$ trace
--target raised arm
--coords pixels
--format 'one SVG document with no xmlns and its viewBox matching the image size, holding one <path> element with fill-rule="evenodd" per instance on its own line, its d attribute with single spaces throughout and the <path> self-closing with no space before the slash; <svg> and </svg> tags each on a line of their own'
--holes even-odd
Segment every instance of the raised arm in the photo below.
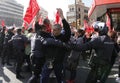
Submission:
<svg viewBox="0 0 120 83">
<path fill-rule="evenodd" d="M 65 33 L 63 38 L 65 39 L 65 42 L 69 41 L 70 37 L 71 37 L 71 33 L 70 26 L 64 17 L 63 12 L 61 8 L 59 8 L 57 9 L 60 16 L 62 20 L 63 26 Z"/>
</svg>

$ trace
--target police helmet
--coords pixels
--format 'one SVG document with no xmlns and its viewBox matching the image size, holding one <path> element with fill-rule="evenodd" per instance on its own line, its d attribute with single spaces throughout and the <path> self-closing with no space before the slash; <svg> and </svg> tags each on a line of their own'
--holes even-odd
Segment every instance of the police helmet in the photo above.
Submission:
<svg viewBox="0 0 120 83">
<path fill-rule="evenodd" d="M 19 33 L 22 31 L 22 28 L 20 27 L 16 27 L 15 30 L 18 34 Z"/>
<path fill-rule="evenodd" d="M 9 30 L 14 30 L 14 27 L 12 26 L 6 28 Z"/>
<path fill-rule="evenodd" d="M 31 27 L 30 26 L 27 30 L 29 31 L 27 32 L 30 32 L 34 29 Z"/>
<path fill-rule="evenodd" d="M 22 28 L 20 27 L 16 27 L 15 30 L 22 30 Z"/>
<path fill-rule="evenodd" d="M 100 35 L 103 35 L 107 34 L 108 30 L 108 28 L 104 22 L 103 22 L 98 21 L 94 22 L 92 26 L 93 26 L 94 30 L 99 32 Z"/>
</svg>

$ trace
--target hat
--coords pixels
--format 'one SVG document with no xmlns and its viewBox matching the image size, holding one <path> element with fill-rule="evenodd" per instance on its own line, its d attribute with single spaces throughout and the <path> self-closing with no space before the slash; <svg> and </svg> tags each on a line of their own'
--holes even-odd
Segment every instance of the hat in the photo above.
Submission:
<svg viewBox="0 0 120 83">
<path fill-rule="evenodd" d="M 12 26 L 6 28 L 9 30 L 14 29 L 14 27 Z"/>
<path fill-rule="evenodd" d="M 30 32 L 34 29 L 31 27 L 30 26 L 27 30 L 29 31 L 27 32 Z"/>
<path fill-rule="evenodd" d="M 16 27 L 15 30 L 19 30 L 23 28 L 20 27 Z"/>
</svg>

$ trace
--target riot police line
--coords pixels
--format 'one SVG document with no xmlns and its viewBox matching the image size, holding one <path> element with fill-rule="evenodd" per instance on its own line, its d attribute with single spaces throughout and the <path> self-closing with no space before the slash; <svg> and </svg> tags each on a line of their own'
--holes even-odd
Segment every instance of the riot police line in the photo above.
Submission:
<svg viewBox="0 0 120 83">
<path fill-rule="evenodd" d="M 89 73 L 87 78 L 86 83 L 105 83 L 106 80 L 109 74 L 117 56 L 118 56 L 119 48 L 118 44 L 116 43 L 116 39 L 117 35 L 115 31 L 112 31 L 108 33 L 108 29 L 104 22 L 96 22 L 94 26 L 95 30 L 96 28 L 99 35 L 93 38 L 88 42 L 84 44 L 77 45 L 72 43 L 65 42 L 61 40 L 55 38 L 48 33 L 45 32 L 46 26 L 42 25 L 39 25 L 37 22 L 35 25 L 35 31 L 36 31 L 32 37 L 30 41 L 25 35 L 22 35 L 22 30 L 21 28 L 17 28 L 16 31 L 17 34 L 13 35 L 12 37 L 7 40 L 7 43 L 3 43 L 4 46 L 3 47 L 4 49 L 3 54 L 7 51 L 7 49 L 6 51 L 7 46 L 12 45 L 13 47 L 13 52 L 16 58 L 16 78 L 20 79 L 21 78 L 25 78 L 20 74 L 21 72 L 21 68 L 24 60 L 25 46 L 26 43 L 30 43 L 31 41 L 31 52 L 30 56 L 31 64 L 32 77 L 29 79 L 28 83 L 39 83 L 40 74 L 43 72 L 42 69 L 45 66 L 50 67 L 51 63 L 50 65 L 44 65 L 48 62 L 45 61 L 52 59 L 49 63 L 52 61 L 52 66 L 54 66 L 54 58 L 57 57 L 57 52 L 60 50 L 57 50 L 63 48 L 66 50 L 85 51 L 90 49 L 94 50 L 92 51 L 92 55 L 90 61 L 90 65 L 91 69 Z M 63 23 L 65 23 L 65 27 L 68 27 L 67 30 L 69 29 L 69 25 L 68 24 L 65 19 L 63 19 Z M 58 80 L 63 81 L 63 79 L 62 78 L 58 76 Z M 67 34 L 69 40 L 70 37 L 71 36 Z M 5 64 L 4 60 L 2 63 Z M 6 39 L 8 38 L 6 34 Z M 58 26 L 60 25 L 56 25 L 54 26 Z M 44 81 L 46 78 L 43 79 L 43 80 Z M 50 54 L 48 54 L 49 51 Z M 6 57 L 3 55 L 2 55 L 2 56 Z M 44 72 L 43 75 L 44 77 Z M 66 26 L 67 24 L 68 26 Z M 8 51 L 7 53 L 9 53 Z M 8 63 L 7 61 L 6 63 Z M 111 35 L 112 34 L 114 35 Z M 47 51 L 47 54 L 46 52 Z"/>
</svg>

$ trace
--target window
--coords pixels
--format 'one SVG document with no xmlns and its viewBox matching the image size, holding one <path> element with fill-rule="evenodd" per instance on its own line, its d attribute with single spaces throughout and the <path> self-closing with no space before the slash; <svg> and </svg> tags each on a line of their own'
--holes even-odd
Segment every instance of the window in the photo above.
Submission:
<svg viewBox="0 0 120 83">
<path fill-rule="evenodd" d="M 78 8 L 79 13 L 80 12 L 80 8 Z"/>
<path fill-rule="evenodd" d="M 72 11 L 74 11 L 74 8 L 72 8 Z"/>
<path fill-rule="evenodd" d="M 79 13 L 79 18 L 81 18 L 81 15 Z"/>
<path fill-rule="evenodd" d="M 84 10 L 84 13 L 88 13 L 88 10 Z"/>
</svg>

